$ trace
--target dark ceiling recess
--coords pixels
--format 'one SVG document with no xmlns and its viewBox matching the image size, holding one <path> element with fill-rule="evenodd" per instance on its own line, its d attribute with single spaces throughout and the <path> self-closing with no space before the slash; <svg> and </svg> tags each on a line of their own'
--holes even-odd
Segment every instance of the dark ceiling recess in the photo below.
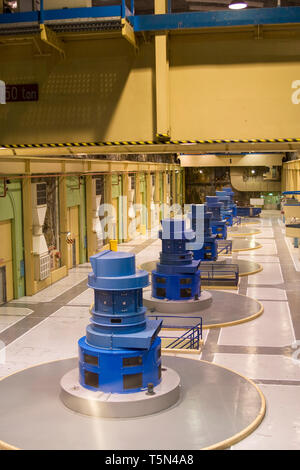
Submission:
<svg viewBox="0 0 300 470">
<path fill-rule="evenodd" d="M 172 0 L 172 12 L 204 11 L 227 10 L 231 0 Z M 300 6 L 300 0 L 261 0 L 248 0 L 248 8 L 271 8 L 279 6 L 283 7 L 292 6 Z M 135 0 L 135 4 L 136 14 L 154 14 L 154 0 Z M 93 0 L 93 6 L 113 5 L 118 4 L 118 0 Z M 131 1 L 128 0 L 128 7 Z"/>
</svg>

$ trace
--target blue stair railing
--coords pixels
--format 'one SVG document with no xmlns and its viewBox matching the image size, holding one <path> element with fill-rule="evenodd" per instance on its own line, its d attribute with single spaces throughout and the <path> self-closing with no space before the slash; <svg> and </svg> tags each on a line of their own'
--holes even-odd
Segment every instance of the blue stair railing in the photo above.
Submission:
<svg viewBox="0 0 300 470">
<path fill-rule="evenodd" d="M 200 342 L 202 341 L 202 317 L 200 323 L 189 330 L 166 346 L 165 349 L 180 349 L 199 350 L 200 346 Z M 169 337 L 162 337 L 166 339 Z"/>
<path fill-rule="evenodd" d="M 218 255 L 222 254 L 226 254 L 227 255 L 232 253 L 232 240 L 219 240 L 217 241 L 218 245 Z"/>
<path fill-rule="evenodd" d="M 156 320 L 163 319 L 163 324 L 162 328 L 165 329 L 172 329 L 176 330 L 180 329 L 189 330 L 195 327 L 201 323 L 202 326 L 202 318 L 201 316 L 197 316 L 175 315 L 151 314 L 153 315 L 147 315 L 147 317 L 152 318 Z M 176 324 L 175 323 L 171 324 L 167 324 L 165 323 L 165 319 L 171 319 L 169 318 L 178 320 L 185 319 L 183 320 L 190 319 L 197 321 L 199 322 L 188 325 L 182 324 L 180 322 Z M 201 339 L 202 337 L 202 329 L 201 331 Z"/>
<path fill-rule="evenodd" d="M 201 263 L 201 283 L 206 286 L 220 284 L 224 285 L 237 286 L 239 279 L 239 267 L 237 264 L 207 263 Z"/>
<path fill-rule="evenodd" d="M 233 225 L 241 225 L 241 217 L 237 216 L 233 217 Z"/>
</svg>

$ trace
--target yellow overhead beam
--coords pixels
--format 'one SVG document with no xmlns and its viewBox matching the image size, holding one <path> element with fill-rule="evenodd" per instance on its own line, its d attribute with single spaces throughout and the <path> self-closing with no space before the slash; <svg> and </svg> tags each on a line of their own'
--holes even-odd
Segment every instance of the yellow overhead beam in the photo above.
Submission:
<svg viewBox="0 0 300 470">
<path fill-rule="evenodd" d="M 43 24 L 41 24 L 40 27 L 41 29 L 40 34 L 41 40 L 51 47 L 55 49 L 59 52 L 63 59 L 65 59 L 65 52 L 64 47 L 62 42 L 57 36 L 55 32 Z"/>
<path fill-rule="evenodd" d="M 131 25 L 124 17 L 121 22 L 122 24 L 122 37 L 125 39 L 137 50 L 138 48 L 136 37 L 132 26 Z"/>
</svg>

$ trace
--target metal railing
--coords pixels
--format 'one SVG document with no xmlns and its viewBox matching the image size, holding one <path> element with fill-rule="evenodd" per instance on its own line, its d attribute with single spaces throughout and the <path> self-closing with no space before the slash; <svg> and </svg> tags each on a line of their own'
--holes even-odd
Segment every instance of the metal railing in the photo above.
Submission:
<svg viewBox="0 0 300 470">
<path fill-rule="evenodd" d="M 200 342 L 202 341 L 202 317 L 200 323 L 190 329 L 181 336 L 177 338 L 165 347 L 165 349 L 180 349 L 199 350 L 200 346 Z M 168 337 L 161 337 L 165 339 L 168 339 Z"/>
<path fill-rule="evenodd" d="M 241 217 L 237 216 L 234 216 L 233 219 L 233 225 L 241 225 Z"/>
<path fill-rule="evenodd" d="M 92 18 L 98 19 L 103 18 L 115 18 L 113 17 L 129 18 L 133 16 L 135 12 L 135 7 L 134 0 L 116 0 L 115 4 L 106 6 L 105 5 L 99 6 L 94 6 L 89 8 L 83 7 L 74 7 L 49 10 L 44 8 L 44 0 L 40 0 L 40 8 L 35 10 L 20 12 L 16 11 L 9 14 L 4 12 L 2 15 L 0 12 L 0 24 L 35 22 L 42 24 L 45 22 L 53 20 L 63 20 L 78 19 L 82 20 Z"/>
<path fill-rule="evenodd" d="M 232 253 L 232 240 L 217 240 L 218 246 L 218 255 L 222 254 L 226 254 L 227 255 Z"/>
<path fill-rule="evenodd" d="M 173 315 L 153 314 L 151 315 L 147 315 L 148 318 L 153 318 L 157 320 L 163 319 L 163 327 L 161 328 L 166 329 L 176 329 L 174 330 L 183 329 L 188 330 L 193 328 L 199 324 L 201 323 L 202 326 L 202 317 L 200 316 L 175 315 Z M 172 324 L 165 324 L 165 320 L 164 319 L 182 319 L 187 320 L 192 319 L 198 321 L 197 325 L 193 324 L 188 325 L 182 324 L 176 324 L 178 325 Z M 202 338 L 202 329 L 201 331 L 201 340 Z"/>
<path fill-rule="evenodd" d="M 209 263 L 201 263 L 201 284 L 206 286 L 220 284 L 224 285 L 237 286 L 239 279 L 239 266 L 236 264 Z"/>
</svg>

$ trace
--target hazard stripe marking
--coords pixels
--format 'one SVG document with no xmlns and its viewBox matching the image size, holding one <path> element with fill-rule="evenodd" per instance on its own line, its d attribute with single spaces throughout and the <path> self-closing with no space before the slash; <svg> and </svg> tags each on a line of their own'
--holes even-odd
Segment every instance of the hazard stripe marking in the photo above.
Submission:
<svg viewBox="0 0 300 470">
<path fill-rule="evenodd" d="M 116 146 L 126 146 L 167 145 L 172 145 L 199 144 L 203 145 L 220 144 L 243 144 L 247 143 L 251 144 L 260 143 L 300 143 L 300 138 L 294 138 L 260 139 L 224 139 L 194 140 L 172 140 L 167 136 L 163 135 L 169 139 L 163 142 L 157 141 L 114 141 L 92 142 L 59 143 L 50 143 L 28 144 L 0 144 L 0 147 L 8 149 L 31 149 L 38 148 L 36 149 L 57 148 L 84 147 Z"/>
</svg>

